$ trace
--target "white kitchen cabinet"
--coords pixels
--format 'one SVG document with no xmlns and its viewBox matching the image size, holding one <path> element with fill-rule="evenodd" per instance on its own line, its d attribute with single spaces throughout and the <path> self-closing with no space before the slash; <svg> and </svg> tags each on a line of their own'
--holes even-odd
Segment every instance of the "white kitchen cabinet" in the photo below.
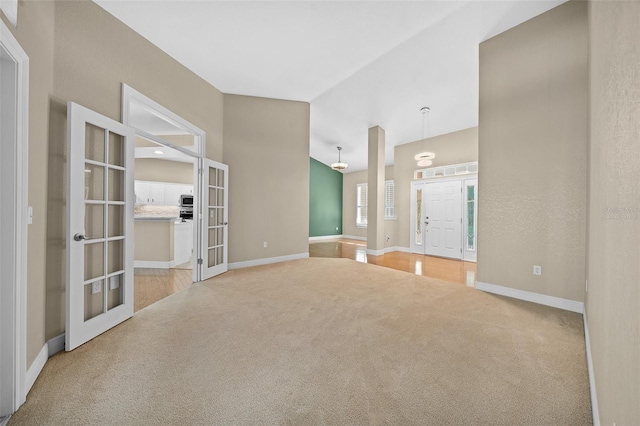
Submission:
<svg viewBox="0 0 640 426">
<path fill-rule="evenodd" d="M 151 197 L 150 192 L 150 183 L 148 182 L 135 181 L 134 185 L 134 189 L 136 198 L 136 204 L 150 204 Z"/>
<path fill-rule="evenodd" d="M 180 185 L 181 189 L 181 193 L 179 194 L 189 194 L 193 195 L 194 191 L 194 189 L 193 185 Z"/>
<path fill-rule="evenodd" d="M 193 185 L 187 185 L 175 183 L 170 183 L 146 181 L 140 181 L 136 180 L 134 184 L 136 199 L 136 204 L 143 205 L 155 205 L 176 206 L 180 206 L 180 195 L 185 194 L 194 194 Z"/>
<path fill-rule="evenodd" d="M 182 193 L 182 185 L 178 184 L 167 183 L 165 186 L 165 205 L 178 206 L 180 205 L 180 196 Z"/>
</svg>

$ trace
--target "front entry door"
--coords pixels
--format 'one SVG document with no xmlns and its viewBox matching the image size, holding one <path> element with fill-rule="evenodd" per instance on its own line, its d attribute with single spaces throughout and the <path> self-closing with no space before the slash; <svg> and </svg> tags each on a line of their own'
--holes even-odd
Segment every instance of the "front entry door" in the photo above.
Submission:
<svg viewBox="0 0 640 426">
<path fill-rule="evenodd" d="M 201 182 L 202 194 L 202 211 L 200 215 L 202 233 L 200 237 L 201 243 L 199 261 L 201 268 L 201 281 L 227 271 L 228 253 L 228 189 L 228 166 L 208 159 L 201 159 L 202 178 Z"/>
<path fill-rule="evenodd" d="M 412 235 L 411 246 L 412 252 L 428 255 L 460 259 L 462 258 L 462 225 L 461 180 L 453 180 L 441 182 L 412 182 L 411 204 L 411 229 Z"/>
<path fill-rule="evenodd" d="M 67 129 L 68 177 L 67 194 L 66 325 L 66 351 L 73 349 L 129 318 L 133 315 L 133 234 L 134 179 L 133 172 L 135 132 L 130 128 L 79 105 L 69 102 L 68 107 Z"/>
</svg>

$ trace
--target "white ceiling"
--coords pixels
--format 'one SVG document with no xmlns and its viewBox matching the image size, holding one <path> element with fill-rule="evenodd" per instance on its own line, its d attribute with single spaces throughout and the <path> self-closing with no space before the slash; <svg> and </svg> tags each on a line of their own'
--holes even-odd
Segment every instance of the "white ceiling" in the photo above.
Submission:
<svg viewBox="0 0 640 426">
<path fill-rule="evenodd" d="M 342 159 L 350 165 L 348 172 L 367 168 L 367 129 L 378 124 L 386 130 L 386 164 L 393 164 L 393 146 L 421 139 L 423 132 L 421 106 L 431 107 L 426 135 L 435 136 L 478 125 L 478 47 L 479 43 L 554 7 L 567 0 L 434 1 L 215 1 L 94 0 L 102 7 L 224 93 L 306 101 L 311 103 L 310 156 L 326 164 L 337 161 L 337 146 L 343 146 Z"/>
</svg>

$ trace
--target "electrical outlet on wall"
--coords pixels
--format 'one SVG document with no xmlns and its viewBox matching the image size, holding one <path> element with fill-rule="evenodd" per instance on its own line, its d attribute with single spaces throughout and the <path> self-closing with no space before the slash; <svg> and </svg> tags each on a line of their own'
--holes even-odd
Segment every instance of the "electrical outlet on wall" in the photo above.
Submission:
<svg viewBox="0 0 640 426">
<path fill-rule="evenodd" d="M 336 231 L 340 230 L 338 229 L 340 228 L 336 226 Z"/>
<path fill-rule="evenodd" d="M 92 283 L 91 294 L 96 294 L 100 292 L 101 292 L 101 282 L 99 281 Z"/>
<path fill-rule="evenodd" d="M 268 246 L 267 242 L 265 242 L 267 241 L 263 242 L 263 248 L 267 248 Z"/>
<path fill-rule="evenodd" d="M 537 265 L 534 265 L 533 268 L 533 274 L 536 275 L 541 276 L 542 272 L 542 270 L 541 266 Z"/>
</svg>

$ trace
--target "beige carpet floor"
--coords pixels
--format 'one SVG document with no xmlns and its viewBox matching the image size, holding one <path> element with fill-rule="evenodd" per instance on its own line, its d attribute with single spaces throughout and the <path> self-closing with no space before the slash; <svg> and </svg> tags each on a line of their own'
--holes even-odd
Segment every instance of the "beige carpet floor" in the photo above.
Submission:
<svg viewBox="0 0 640 426">
<path fill-rule="evenodd" d="M 60 353 L 49 360 L 24 404 L 11 420 L 9 425 L 80 424 L 257 424 L 261 425 L 370 424 L 492 424 L 591 424 L 591 416 L 582 315 L 484 293 L 467 287 L 344 259 L 315 258 L 232 271 L 204 283 L 196 284 L 141 311 L 132 318 L 70 353 Z"/>
</svg>

